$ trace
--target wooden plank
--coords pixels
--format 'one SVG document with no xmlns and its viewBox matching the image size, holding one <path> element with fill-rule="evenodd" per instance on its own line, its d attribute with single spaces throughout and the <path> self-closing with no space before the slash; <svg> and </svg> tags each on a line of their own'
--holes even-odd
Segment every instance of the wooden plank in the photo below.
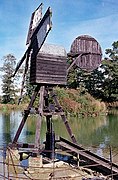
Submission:
<svg viewBox="0 0 118 180">
<path fill-rule="evenodd" d="M 37 64 L 36 70 L 38 71 L 39 69 L 42 70 L 40 69 L 45 70 L 49 70 L 47 69 L 51 70 L 55 70 L 56 68 L 56 71 L 64 71 L 66 75 L 66 71 L 67 69 L 64 65 L 60 64 L 62 65 L 54 65 L 48 64 L 50 65 L 44 64 Z M 36 67 L 31 68 L 33 69 Z"/>
<path fill-rule="evenodd" d="M 57 58 L 61 60 L 61 59 L 64 60 L 62 59 L 66 60 L 68 58 L 65 56 L 56 55 L 50 54 L 46 54 L 40 53 L 40 50 L 37 56 L 37 59 L 44 57 L 46 58 L 53 59 Z"/>
<path fill-rule="evenodd" d="M 56 81 L 56 83 L 54 79 L 54 81 L 52 80 L 48 81 L 50 80 L 45 81 L 47 80 L 36 80 L 34 83 L 34 81 L 30 83 L 35 84 L 40 84 L 38 83 L 42 84 L 55 85 L 62 85 L 60 86 L 65 85 L 67 84 L 63 81 Z"/>
<path fill-rule="evenodd" d="M 66 76 L 65 72 L 62 71 L 58 72 L 55 70 L 50 70 L 52 69 L 48 70 L 43 71 L 45 70 L 43 70 L 39 71 L 41 70 L 36 71 L 35 69 L 30 72 L 32 73 L 31 76 L 36 76 L 40 77 L 41 75 L 41 77 L 45 76 L 49 77 L 47 76 L 51 77 L 50 76 L 60 77 L 59 78 L 62 76 L 66 78 Z"/>
<path fill-rule="evenodd" d="M 89 36 L 79 36 L 79 37 L 75 39 L 71 46 L 71 52 L 76 53 L 82 51 L 84 53 L 88 53 L 88 52 L 92 53 L 96 53 L 100 55 L 102 54 L 100 45 L 99 44 L 93 37 L 91 41 L 91 37 Z"/>
<path fill-rule="evenodd" d="M 66 149 L 64 150 L 69 150 L 70 152 L 75 153 L 80 155 L 81 160 L 85 160 L 88 165 L 91 164 L 89 165 L 99 164 L 96 166 L 95 167 L 97 171 L 102 171 L 102 173 L 104 173 L 108 175 L 112 174 L 111 173 L 111 169 L 110 162 L 106 159 L 97 155 L 97 154 L 92 153 L 92 152 L 85 149 L 77 144 L 75 144 L 63 138 L 60 138 L 60 142 L 58 142 L 56 143 L 62 147 Z M 118 165 L 113 163 L 112 164 L 112 170 L 114 174 L 114 178 L 117 180 L 118 178 Z"/>
<path fill-rule="evenodd" d="M 58 72 L 55 70 L 50 70 L 52 69 L 48 70 L 40 70 L 40 68 L 37 72 L 38 77 L 39 76 L 43 76 L 44 74 L 44 77 L 47 73 L 47 76 L 52 76 L 59 77 L 60 79 L 61 76 L 65 77 L 66 75 L 64 71 L 60 71 Z M 35 69 L 34 72 L 35 74 Z M 33 72 L 33 71 L 32 70 L 32 72 Z"/>
<path fill-rule="evenodd" d="M 57 71 L 58 74 L 58 70 L 60 72 L 64 72 L 65 75 L 66 73 L 67 68 L 64 68 L 64 66 L 57 66 L 59 67 L 55 66 L 48 66 L 45 64 L 42 65 L 37 66 L 39 65 L 36 66 L 38 67 L 33 66 L 30 72 L 37 71 L 38 72 L 39 70 L 39 72 L 43 70 L 46 71 L 55 71 L 53 72 Z"/>
<path fill-rule="evenodd" d="M 45 78 L 47 77 L 43 78 L 45 77 L 40 77 L 32 76 L 30 79 L 30 83 L 33 84 L 46 84 L 59 85 L 57 84 L 62 85 L 66 85 L 67 83 L 67 79 L 64 77 L 60 78 L 50 77 Z"/>
<path fill-rule="evenodd" d="M 53 74 L 55 75 L 51 74 L 52 75 L 46 74 L 39 74 L 39 78 L 44 79 L 48 78 L 46 79 L 50 78 L 49 79 L 51 78 L 52 80 L 52 78 L 55 79 L 58 78 L 56 79 L 61 79 L 62 77 L 62 79 L 66 76 L 62 75 L 57 75 Z M 37 77 L 38 79 L 38 76 Z"/>
<path fill-rule="evenodd" d="M 44 84 L 48 84 L 51 85 L 49 84 L 54 85 L 59 85 L 57 84 L 62 85 L 66 85 L 65 81 L 61 80 L 54 81 L 56 80 L 54 79 L 43 79 L 39 80 L 41 79 L 36 79 L 35 83 L 36 81 L 36 85 L 38 83 Z"/>
<path fill-rule="evenodd" d="M 43 77 L 38 77 L 40 78 L 36 77 L 36 80 L 39 80 L 37 79 L 42 80 L 46 80 L 50 81 L 51 80 L 55 81 L 55 83 L 58 83 L 56 81 L 65 81 L 66 80 L 63 76 L 60 78 L 56 77 L 58 78 L 54 77 L 49 76 L 51 77 L 47 76 L 49 77 L 45 77 L 41 76 Z"/>
<path fill-rule="evenodd" d="M 72 55 L 73 58 L 75 53 L 75 57 L 79 59 L 77 60 L 76 61 L 76 65 L 81 68 L 88 71 L 91 71 L 95 69 L 100 65 L 102 56 L 102 51 L 100 46 L 98 42 L 93 38 L 89 36 L 86 35 L 80 36 L 76 38 L 73 42 L 71 46 L 70 55 L 70 57 L 72 53 L 73 57 Z M 79 56 L 81 51 L 82 53 L 82 54 L 81 58 L 78 58 L 77 55 Z M 88 53 L 90 54 L 87 54 Z"/>
<path fill-rule="evenodd" d="M 44 98 L 44 94 L 45 88 L 46 87 L 42 86 L 41 85 L 40 92 L 39 107 L 38 108 L 39 116 L 37 120 L 36 126 L 35 141 L 35 148 L 41 149 L 40 148 L 40 139 L 41 125 L 43 112 Z"/>
<path fill-rule="evenodd" d="M 54 84 L 58 84 L 58 81 L 60 85 L 64 84 L 65 86 L 67 79 L 67 63 L 66 65 L 67 58 L 64 56 L 60 56 L 49 54 L 45 54 L 39 53 L 37 57 L 37 59 L 32 59 L 31 63 L 31 67 L 30 76 L 31 82 L 32 84 L 34 80 L 34 83 L 43 83 L 43 80 L 46 85 L 46 83 L 50 84 L 52 83 Z"/>
<path fill-rule="evenodd" d="M 48 60 L 42 59 L 41 59 L 37 61 L 36 64 L 36 65 L 40 64 L 40 65 L 44 64 L 51 65 L 55 66 L 53 65 L 57 66 L 55 65 L 60 66 L 66 67 L 67 66 L 67 62 L 65 61 L 66 62 L 62 61 L 58 61 L 58 59 L 54 61 L 50 60 L 46 59 Z"/>
<path fill-rule="evenodd" d="M 49 63 L 44 63 L 44 61 L 41 65 L 41 63 L 37 63 L 36 69 L 38 70 L 38 68 L 51 69 L 49 68 L 53 69 L 51 68 L 56 68 L 57 70 L 60 69 L 66 72 L 66 66 L 63 65 L 65 64 L 54 63 L 56 64 L 51 63 L 47 64 Z"/>
</svg>

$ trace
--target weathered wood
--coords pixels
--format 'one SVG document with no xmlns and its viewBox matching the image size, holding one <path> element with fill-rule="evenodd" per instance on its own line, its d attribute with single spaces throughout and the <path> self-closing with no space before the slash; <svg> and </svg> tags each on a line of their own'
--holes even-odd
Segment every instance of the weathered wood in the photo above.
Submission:
<svg viewBox="0 0 118 180">
<path fill-rule="evenodd" d="M 72 130 L 66 117 L 65 114 L 61 114 L 61 117 L 64 123 L 68 133 L 73 143 L 77 143 L 77 141 L 73 133 L 72 134 Z M 53 90 L 53 89 L 49 92 L 51 92 L 51 95 L 54 100 L 55 104 L 57 107 L 59 111 L 63 113 L 64 112 L 55 94 Z"/>
<path fill-rule="evenodd" d="M 51 45 L 47 45 L 47 43 L 41 50 L 38 54 L 36 58 L 32 58 L 31 60 L 30 75 L 30 83 L 33 84 L 43 84 L 60 85 L 66 85 L 67 81 L 67 58 L 66 53 L 63 47 Z"/>
<path fill-rule="evenodd" d="M 71 46 L 71 50 L 70 51 L 69 56 L 77 58 L 76 59 L 76 65 L 81 68 L 85 70 L 90 71 L 95 69 L 100 65 L 102 56 L 102 51 L 100 46 L 98 42 L 93 38 L 91 36 L 83 35 L 84 36 L 80 36 L 75 39 Z M 77 57 L 81 54 L 82 54 L 81 57 Z"/>
<path fill-rule="evenodd" d="M 43 86 L 41 86 L 40 91 L 39 107 L 38 109 L 39 115 L 39 116 L 37 120 L 36 126 L 35 141 L 35 148 L 41 149 L 40 148 L 40 136 L 41 126 L 43 111 L 44 99 L 44 95 L 45 87 Z"/>
<path fill-rule="evenodd" d="M 47 78 L 49 79 L 42 79 L 44 80 L 40 79 L 36 81 L 38 82 L 35 83 L 40 84 L 38 83 L 43 84 L 49 84 L 50 81 L 50 85 L 54 85 L 52 86 L 56 85 L 57 85 L 57 84 L 61 86 L 62 85 L 64 85 L 63 80 L 62 81 L 58 80 L 57 80 L 55 85 L 55 79 L 51 79 Z"/>
<path fill-rule="evenodd" d="M 42 4 L 43 6 L 42 2 L 32 14 L 29 27 L 28 33 L 27 37 L 26 44 L 29 44 L 31 37 L 37 26 L 42 18 Z"/>
<path fill-rule="evenodd" d="M 19 105 L 22 99 L 22 96 L 24 87 L 26 74 L 28 70 L 29 65 L 29 61 L 30 57 L 31 54 L 27 54 L 26 56 L 25 67 L 23 75 L 23 78 L 21 86 L 20 97 L 18 102 L 18 106 Z"/>
<path fill-rule="evenodd" d="M 51 18 L 52 13 L 50 7 L 49 7 L 44 15 L 42 19 L 38 25 L 35 29 L 30 39 L 31 39 L 30 42 L 30 43 L 25 53 L 22 58 L 17 65 L 14 73 L 12 76 L 14 77 L 17 72 L 24 61 L 26 57 L 26 55 L 30 53 L 31 49 L 33 49 L 32 59 L 34 57 L 35 59 L 38 52 L 41 48 L 48 34 L 52 27 L 52 23 Z"/>
<path fill-rule="evenodd" d="M 77 59 L 75 59 L 71 64 L 67 70 L 67 75 L 69 71 L 74 65 L 75 64 L 77 63 Z M 81 57 L 81 53 L 78 57 L 79 59 Z"/>
<path fill-rule="evenodd" d="M 68 151 L 72 154 L 75 155 L 75 154 L 79 154 L 80 158 L 80 160 L 84 160 L 86 164 L 86 168 L 88 166 L 89 168 L 93 168 L 100 172 L 102 172 L 104 174 L 108 175 L 110 177 L 112 175 L 111 172 L 111 167 L 109 163 L 109 160 L 106 159 L 97 155 L 97 154 L 92 153 L 91 151 L 87 150 L 80 146 L 78 145 L 80 144 L 75 144 L 61 137 L 60 138 L 60 142 L 57 142 L 56 145 L 60 146 L 61 149 Z M 112 168 L 113 176 L 114 180 L 117 180 L 118 178 L 118 165 L 114 163 L 112 163 Z"/>
<path fill-rule="evenodd" d="M 24 115 L 22 120 L 19 126 L 14 138 L 12 142 L 12 144 L 16 144 L 19 137 L 24 126 L 30 112 L 31 107 L 32 107 L 36 97 L 39 91 L 40 87 L 39 84 L 35 89 L 34 94 L 33 94 L 30 102 L 27 108 L 28 109 L 24 111 Z"/>
</svg>

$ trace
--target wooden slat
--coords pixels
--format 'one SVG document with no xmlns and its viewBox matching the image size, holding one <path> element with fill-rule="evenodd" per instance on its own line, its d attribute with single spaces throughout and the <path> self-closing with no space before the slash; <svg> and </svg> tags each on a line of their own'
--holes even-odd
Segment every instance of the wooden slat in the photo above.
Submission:
<svg viewBox="0 0 118 180">
<path fill-rule="evenodd" d="M 63 59 L 67 59 L 67 57 L 65 56 L 56 55 L 50 54 L 44 54 L 39 52 L 37 56 L 37 58 L 40 57 L 45 57 L 53 59 L 54 58 L 55 60 L 55 56 L 57 58 Z"/>
<path fill-rule="evenodd" d="M 39 78 L 52 78 L 56 79 L 56 78 L 60 79 L 66 77 L 63 75 L 57 75 L 53 74 L 55 75 L 51 74 L 52 75 L 46 74 L 38 74 L 40 75 Z M 38 76 L 37 75 L 37 77 L 38 77 Z"/>
<path fill-rule="evenodd" d="M 48 81 L 50 80 L 45 81 L 47 80 L 37 80 L 36 78 L 35 84 L 40 84 L 38 83 L 43 84 L 57 85 L 66 85 L 66 82 L 64 81 L 60 81 L 56 80 L 58 81 L 52 80 Z M 34 82 L 33 83 L 34 85 Z"/>
<path fill-rule="evenodd" d="M 79 52 L 88 53 L 88 52 L 92 53 L 96 53 L 101 55 L 102 54 L 100 45 L 99 44 L 95 39 L 89 36 L 83 35 L 85 36 L 80 36 L 74 40 L 74 41 L 71 46 L 71 52 L 75 53 Z"/>
<path fill-rule="evenodd" d="M 39 83 L 50 84 L 59 85 L 57 84 L 65 85 L 67 81 L 67 66 L 66 61 L 67 61 L 66 57 L 62 56 L 62 57 L 60 56 L 48 54 L 45 54 L 39 53 L 36 60 L 35 58 L 31 60 L 31 65 L 30 78 L 31 84 Z"/>
<path fill-rule="evenodd" d="M 41 68 L 46 69 L 48 69 L 52 68 L 51 69 L 55 68 L 59 71 L 60 68 L 62 71 L 62 69 L 66 70 L 66 67 L 62 64 L 55 64 L 57 63 L 53 64 L 48 64 L 44 63 L 40 64 L 38 62 L 36 67 L 37 71 L 39 67 L 40 68 L 43 69 Z"/>
<path fill-rule="evenodd" d="M 79 59 L 77 60 L 76 61 L 76 65 L 81 68 L 88 71 L 91 71 L 95 69 L 100 65 L 102 57 L 102 51 L 100 46 L 98 42 L 93 38 L 89 36 L 86 35 L 80 36 L 76 38 L 73 42 L 71 46 L 71 49 L 69 54 L 71 57 L 71 53 L 73 58 L 75 54 L 76 59 L 77 58 Z M 81 54 L 81 57 L 77 57 Z M 76 55 L 78 54 L 78 56 Z"/>
</svg>

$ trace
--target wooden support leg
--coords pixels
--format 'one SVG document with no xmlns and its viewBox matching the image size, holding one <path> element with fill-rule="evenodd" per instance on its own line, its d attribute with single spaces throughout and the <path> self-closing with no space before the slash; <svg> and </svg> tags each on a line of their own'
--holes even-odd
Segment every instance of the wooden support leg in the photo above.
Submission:
<svg viewBox="0 0 118 180">
<path fill-rule="evenodd" d="M 19 105 L 22 99 L 23 89 L 24 89 L 24 85 L 26 74 L 28 70 L 29 60 L 29 55 L 31 54 L 27 53 L 26 56 L 25 69 L 23 74 L 23 78 L 21 88 L 19 102 L 18 100 L 18 105 Z"/>
<path fill-rule="evenodd" d="M 77 143 L 76 139 L 73 133 L 72 132 L 71 128 L 67 119 L 65 115 L 61 115 L 61 117 L 66 127 L 68 133 L 71 138 L 71 139 L 73 143 Z M 61 113 L 62 111 L 63 113 L 63 110 L 60 104 L 59 103 L 57 98 L 54 92 L 53 93 L 53 88 L 50 92 L 52 97 L 54 100 L 55 104 Z"/>
<path fill-rule="evenodd" d="M 80 164 L 80 161 L 79 152 L 77 155 L 77 165 L 79 168 Z"/>
<path fill-rule="evenodd" d="M 45 87 L 43 86 L 41 86 L 40 91 L 39 107 L 38 109 L 39 115 L 39 116 L 37 120 L 36 126 L 35 141 L 35 148 L 41 149 L 40 148 L 40 138 L 41 126 L 43 111 L 44 99 L 44 95 Z"/>
<path fill-rule="evenodd" d="M 34 94 L 33 94 L 30 102 L 27 108 L 28 109 L 24 111 L 24 115 L 22 120 L 17 131 L 12 143 L 13 144 L 15 144 L 17 141 L 20 135 L 25 123 L 30 112 L 31 107 L 32 107 L 38 93 L 40 88 L 40 86 L 37 86 L 35 89 Z"/>
</svg>

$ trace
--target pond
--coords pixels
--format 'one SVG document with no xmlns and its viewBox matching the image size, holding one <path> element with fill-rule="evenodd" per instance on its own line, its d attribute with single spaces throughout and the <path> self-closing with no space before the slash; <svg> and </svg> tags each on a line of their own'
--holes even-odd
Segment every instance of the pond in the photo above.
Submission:
<svg viewBox="0 0 118 180">
<path fill-rule="evenodd" d="M 105 116 L 101 116 L 92 118 L 93 117 L 85 118 L 81 118 L 69 117 L 69 123 L 76 138 L 79 144 L 88 149 L 89 149 L 95 153 L 106 158 L 109 158 L 109 152 L 110 146 L 112 147 L 113 161 L 118 164 L 118 110 L 116 110 Z M 18 111 L 10 111 L 12 112 L 5 114 L 7 113 L 0 112 L 0 143 L 0 147 L 5 146 L 10 142 L 12 142 L 19 125 L 22 118 L 22 112 Z M 35 126 L 37 118 L 37 115 L 33 115 L 29 117 L 28 118 L 21 134 L 18 141 L 21 142 L 30 143 L 34 143 L 35 135 Z M 58 118 L 54 117 L 53 122 L 55 133 L 58 136 L 60 136 L 70 140 L 70 139 L 66 130 L 65 126 L 62 121 L 61 118 Z M 43 142 L 45 141 L 46 125 L 46 121 L 44 118 L 42 122 L 41 135 L 41 141 Z"/>
</svg>

